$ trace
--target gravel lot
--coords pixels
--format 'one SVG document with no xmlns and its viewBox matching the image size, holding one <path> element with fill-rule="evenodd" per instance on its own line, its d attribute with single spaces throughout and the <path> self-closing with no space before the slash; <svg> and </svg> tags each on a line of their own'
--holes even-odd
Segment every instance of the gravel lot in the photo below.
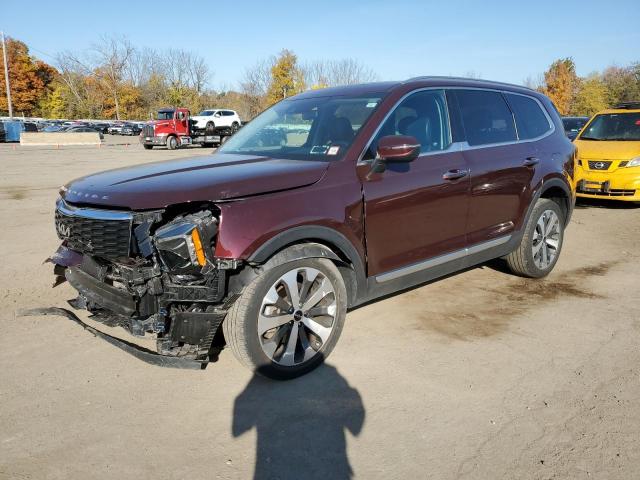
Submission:
<svg viewBox="0 0 640 480">
<path fill-rule="evenodd" d="M 556 271 L 544 281 L 527 281 L 502 272 L 499 264 L 485 265 L 351 311 L 341 339 L 326 366 L 305 377 L 284 384 L 253 377 L 226 351 L 204 371 L 171 370 L 146 365 L 60 317 L 16 317 L 17 309 L 65 305 L 75 295 L 67 284 L 51 290 L 52 266 L 41 262 L 58 247 L 52 217 L 58 187 L 67 180 L 98 170 L 158 160 L 211 153 L 206 149 L 144 151 L 135 138 L 109 137 L 103 147 L 32 148 L 0 144 L 0 246 L 2 250 L 0 382 L 0 479 L 152 478 L 175 479 L 255 478 L 347 478 L 350 468 L 356 478 L 514 479 L 591 478 L 636 479 L 640 468 L 640 294 L 640 208 L 614 203 L 581 203 L 575 212 Z"/>
</svg>

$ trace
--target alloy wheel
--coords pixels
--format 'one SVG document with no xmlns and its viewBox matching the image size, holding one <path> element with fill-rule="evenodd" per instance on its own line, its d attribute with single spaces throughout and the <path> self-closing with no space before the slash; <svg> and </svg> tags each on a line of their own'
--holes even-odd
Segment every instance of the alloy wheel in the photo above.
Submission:
<svg viewBox="0 0 640 480">
<path fill-rule="evenodd" d="M 544 270 L 553 264 L 557 255 L 561 240 L 561 236 L 560 221 L 558 215 L 552 210 L 545 210 L 538 219 L 533 235 L 532 246 L 532 250 L 534 262 L 537 268 Z"/>
<path fill-rule="evenodd" d="M 335 289 L 330 280 L 319 270 L 307 266 L 286 271 L 268 290 L 262 301 L 258 316 L 258 334 L 262 350 L 272 362 L 285 366 L 297 366 L 314 358 L 328 341 L 335 325 L 337 308 Z"/>
</svg>

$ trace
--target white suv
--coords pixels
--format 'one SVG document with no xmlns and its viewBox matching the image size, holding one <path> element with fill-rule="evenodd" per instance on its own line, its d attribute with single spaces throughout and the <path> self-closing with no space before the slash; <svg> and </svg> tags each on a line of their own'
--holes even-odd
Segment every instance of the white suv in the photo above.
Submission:
<svg viewBox="0 0 640 480">
<path fill-rule="evenodd" d="M 202 111 L 196 116 L 191 117 L 193 124 L 196 129 L 217 129 L 229 128 L 233 134 L 241 127 L 241 121 L 237 113 L 233 110 L 219 109 L 208 109 Z"/>
</svg>

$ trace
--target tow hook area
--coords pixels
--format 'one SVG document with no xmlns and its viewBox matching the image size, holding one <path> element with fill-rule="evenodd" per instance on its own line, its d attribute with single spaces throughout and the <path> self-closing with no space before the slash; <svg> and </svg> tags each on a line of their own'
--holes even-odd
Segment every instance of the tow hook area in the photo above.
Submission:
<svg viewBox="0 0 640 480">
<path fill-rule="evenodd" d="M 63 308 L 55 307 L 41 308 L 22 310 L 17 312 L 17 316 L 61 316 L 69 319 L 97 337 L 126 352 L 146 363 L 158 366 L 171 368 L 200 370 L 205 369 L 208 364 L 217 361 L 217 352 L 213 355 L 208 356 L 204 359 L 191 359 L 187 358 L 162 355 L 138 345 L 102 332 L 85 323 L 72 312 Z"/>
</svg>

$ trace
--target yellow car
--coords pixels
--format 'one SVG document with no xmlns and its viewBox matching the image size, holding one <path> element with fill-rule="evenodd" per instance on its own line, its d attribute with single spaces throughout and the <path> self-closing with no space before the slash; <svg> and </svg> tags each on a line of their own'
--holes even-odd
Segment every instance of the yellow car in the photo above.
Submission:
<svg viewBox="0 0 640 480">
<path fill-rule="evenodd" d="M 576 187 L 578 197 L 598 198 L 640 202 L 640 102 L 628 102 L 598 113 L 585 125 L 574 142 L 577 148 Z"/>
</svg>

